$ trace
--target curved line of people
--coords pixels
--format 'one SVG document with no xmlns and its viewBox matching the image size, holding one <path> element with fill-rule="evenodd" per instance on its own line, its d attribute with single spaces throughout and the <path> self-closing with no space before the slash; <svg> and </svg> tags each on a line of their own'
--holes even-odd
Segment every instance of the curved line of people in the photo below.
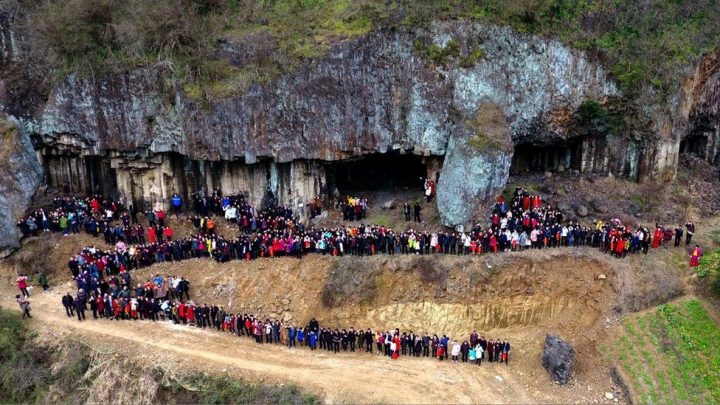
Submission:
<svg viewBox="0 0 720 405">
<path fill-rule="evenodd" d="M 484 230 L 478 224 L 467 232 L 431 232 L 412 229 L 396 233 L 389 227 L 364 225 L 305 229 L 290 208 L 282 206 L 271 207 L 259 213 L 240 196 L 213 197 L 213 204 L 196 206 L 201 214 L 238 208 L 234 215 L 226 218 L 227 223 L 238 225 L 239 236 L 229 239 L 215 233 L 216 225 L 214 218 L 192 215 L 189 219 L 197 232 L 189 237 L 173 239 L 172 229 L 164 226 L 162 210 L 147 212 L 148 241 L 142 225 L 131 226 L 111 225 L 116 216 L 126 225 L 132 220 L 127 212 L 118 213 L 109 208 L 98 228 L 94 218 L 98 197 L 83 205 L 86 211 L 77 211 L 78 216 L 85 214 L 92 219 L 85 221 L 86 230 L 95 235 L 103 233 L 108 243 L 115 246 L 108 252 L 90 246 L 69 260 L 68 265 L 75 278 L 86 269 L 98 277 L 115 275 L 122 271 L 146 267 L 158 262 L 186 260 L 192 258 L 211 258 L 220 262 L 284 256 L 300 258 L 308 254 L 342 256 L 347 254 L 358 256 L 381 254 L 441 254 L 464 255 L 535 249 L 590 246 L 620 258 L 630 253 L 648 253 L 650 246 L 657 247 L 662 243 L 666 249 L 673 238 L 677 247 L 685 233 L 685 246 L 689 245 L 695 230 L 694 221 L 689 221 L 684 228 L 679 225 L 673 230 L 657 223 L 654 232 L 638 224 L 636 228 L 624 225 L 617 219 L 608 222 L 594 221 L 590 228 L 571 221 L 563 222 L 563 215 L 548 204 L 543 205 L 541 198 L 519 187 L 510 205 L 499 198 L 490 219 L 491 227 Z M 76 205 L 67 198 L 59 204 L 58 213 Z M 110 208 L 116 206 L 106 201 Z M 120 230 L 129 228 L 129 232 Z"/>
<path fill-rule="evenodd" d="M 226 311 L 222 306 L 204 304 L 198 305 L 190 301 L 189 282 L 180 276 L 166 277 L 158 275 L 130 290 L 127 284 L 132 282 L 131 277 L 128 275 L 95 285 L 87 283 L 83 278 L 79 281 L 76 296 L 66 293 L 61 300 L 68 317 L 77 316 L 79 321 L 85 320 L 88 304 L 94 319 L 167 321 L 193 327 L 214 329 L 234 335 L 250 337 L 258 344 L 270 344 L 283 345 L 289 348 L 300 347 L 337 353 L 342 352 L 356 352 L 375 353 L 397 359 L 401 356 L 422 357 L 432 357 L 443 361 L 451 357 L 453 362 L 468 362 L 480 365 L 487 355 L 488 362 L 500 362 L 509 363 L 510 343 L 506 340 L 487 340 L 474 331 L 461 343 L 444 335 L 417 335 L 412 332 L 388 331 L 356 330 L 352 327 L 340 330 L 321 326 L 315 318 L 311 319 L 306 326 L 300 327 L 274 319 L 257 317 L 252 314 L 237 314 Z"/>
</svg>

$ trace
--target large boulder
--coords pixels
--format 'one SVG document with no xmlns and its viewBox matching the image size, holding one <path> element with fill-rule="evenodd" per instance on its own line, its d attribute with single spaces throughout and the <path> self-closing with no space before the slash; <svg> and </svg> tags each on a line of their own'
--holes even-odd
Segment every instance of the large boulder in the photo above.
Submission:
<svg viewBox="0 0 720 405">
<path fill-rule="evenodd" d="M 575 354 L 574 348 L 568 343 L 553 334 L 547 334 L 542 355 L 542 364 L 548 371 L 554 381 L 557 381 L 561 384 L 565 384 L 569 381 L 572 366 Z"/>
<path fill-rule="evenodd" d="M 437 186 L 437 203 L 442 225 L 454 227 L 466 225 L 479 219 L 487 218 L 496 198 L 505 187 L 509 174 L 513 151 L 509 128 L 505 116 L 495 104 L 485 103 L 480 106 L 475 117 L 464 121 L 450 137 L 443 168 Z"/>
<path fill-rule="evenodd" d="M 592 199 L 590 204 L 593 209 L 598 213 L 602 214 L 606 214 L 609 210 L 608 204 L 606 202 L 599 198 L 595 198 L 593 199 Z"/>
<path fill-rule="evenodd" d="M 5 257 L 19 246 L 20 232 L 16 225 L 16 221 L 22 216 L 29 206 L 34 195 L 42 179 L 43 172 L 29 138 L 12 117 L 2 116 L 0 120 L 0 161 L 4 163 L 0 164 L 0 257 Z"/>
</svg>

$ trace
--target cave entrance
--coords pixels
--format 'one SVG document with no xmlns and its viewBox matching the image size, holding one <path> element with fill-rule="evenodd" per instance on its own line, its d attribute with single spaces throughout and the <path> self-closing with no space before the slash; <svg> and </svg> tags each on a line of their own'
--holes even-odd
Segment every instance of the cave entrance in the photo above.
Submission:
<svg viewBox="0 0 720 405">
<path fill-rule="evenodd" d="M 582 158 L 582 144 L 579 140 L 572 142 L 564 142 L 543 146 L 538 146 L 530 144 L 520 144 L 515 147 L 510 172 L 512 174 L 521 174 L 533 172 L 555 171 L 560 165 L 567 169 L 571 169 L 580 170 Z"/>
<path fill-rule="evenodd" d="M 686 138 L 681 141 L 679 150 L 680 154 L 693 154 L 700 157 L 704 157 L 706 152 L 707 140 L 706 136 L 697 136 L 690 136 Z"/>
<path fill-rule="evenodd" d="M 334 186 L 341 192 L 348 191 L 391 190 L 401 188 L 418 188 L 422 187 L 422 181 L 427 175 L 427 167 L 421 156 L 410 154 L 402 154 L 398 152 L 368 154 L 360 158 L 332 164 L 330 170 L 334 173 L 328 173 L 328 180 L 334 180 Z"/>
</svg>

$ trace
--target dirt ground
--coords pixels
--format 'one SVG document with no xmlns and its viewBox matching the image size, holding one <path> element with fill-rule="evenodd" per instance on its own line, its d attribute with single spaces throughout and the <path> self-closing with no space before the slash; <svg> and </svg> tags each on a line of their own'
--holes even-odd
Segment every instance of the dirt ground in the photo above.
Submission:
<svg viewBox="0 0 720 405">
<path fill-rule="evenodd" d="M 438 292 L 409 282 L 404 267 L 411 266 L 414 258 L 400 257 L 393 261 L 380 256 L 371 259 L 384 267 L 385 283 L 376 302 L 326 309 L 319 302 L 319 291 L 333 259 L 317 256 L 298 261 L 291 259 L 267 259 L 254 262 L 219 264 L 205 260 L 192 260 L 175 265 L 161 264 L 133 274 L 139 280 L 158 272 L 184 274 L 191 278 L 194 299 L 222 304 L 233 301 L 233 307 L 246 312 L 268 315 L 268 307 L 287 298 L 291 322 L 305 323 L 313 313 L 321 322 L 342 328 L 351 325 L 386 329 L 424 324 L 433 332 L 452 334 L 461 341 L 467 338 L 470 325 L 485 325 L 487 329 L 477 329 L 487 337 L 507 339 L 513 343 L 510 366 L 487 363 L 480 367 L 425 359 L 403 358 L 397 361 L 373 354 L 333 354 L 255 344 L 245 338 L 166 323 L 90 320 L 82 322 L 66 317 L 60 303 L 61 292 L 72 287 L 71 282 L 61 282 L 50 293 L 41 293 L 36 289 L 32 297 L 34 321 L 41 336 L 62 342 L 70 336 L 93 344 L 134 353 L 150 360 L 176 363 L 184 370 L 199 369 L 210 372 L 229 373 L 253 380 L 282 384 L 291 383 L 320 394 L 327 403 L 436 403 L 440 402 L 511 403 L 603 402 L 603 393 L 613 388 L 609 373 L 595 347 L 607 332 L 605 314 L 614 306 L 615 288 L 613 270 L 608 267 L 607 258 L 590 250 L 567 255 L 560 251 L 519 253 L 494 260 L 492 266 L 502 268 L 475 289 Z M 554 385 L 539 362 L 545 335 L 549 332 L 555 333 L 574 344 L 577 351 L 574 380 L 567 386 Z M 53 236 L 42 242 L 61 269 L 70 250 L 93 240 L 82 234 L 76 238 Z M 463 257 L 447 259 L 453 269 L 447 279 L 450 284 L 470 268 L 486 266 L 489 261 L 470 261 Z M 3 283 L 2 306 L 13 308 L 11 283 Z M 509 324 L 485 323 L 486 315 L 493 319 L 506 319 Z M 2 273 L 11 279 L 13 270 L 4 263 Z M 595 280 L 599 272 L 607 272 L 608 281 Z M 532 262 L 527 259 L 532 253 L 536 256 Z M 53 276 L 57 282 L 62 271 Z"/>
<path fill-rule="evenodd" d="M 0 305 L 16 311 L 14 277 L 18 272 L 33 273 L 41 268 L 49 273 L 52 292 L 42 293 L 36 288 L 32 295 L 33 326 L 42 339 L 62 344 L 79 340 L 92 346 L 125 352 L 150 362 L 164 362 L 187 372 L 194 370 L 230 374 L 265 383 L 292 384 L 321 395 L 326 403 L 612 403 L 603 394 L 612 391 L 621 404 L 629 401 L 610 377 L 612 366 L 597 349 L 615 333 L 630 297 L 640 302 L 634 310 L 657 304 L 650 299 L 673 283 L 680 284 L 677 294 L 694 293 L 700 283 L 688 265 L 685 249 L 653 250 L 648 257 L 634 256 L 624 260 L 613 259 L 591 249 L 562 249 L 472 257 L 444 257 L 433 264 L 447 269 L 447 276 L 436 282 L 422 282 L 418 274 L 418 257 L 373 257 L 362 262 L 375 270 L 375 297 L 365 301 L 351 300 L 330 308 L 322 304 L 322 288 L 334 271 L 357 263 L 351 260 L 317 256 L 301 259 L 263 259 L 249 263 L 233 262 L 222 265 L 208 260 L 191 260 L 176 264 L 160 264 L 133 274 L 135 280 L 144 280 L 154 274 L 182 274 L 190 279 L 194 301 L 222 304 L 231 312 L 253 313 L 304 325 L 311 316 L 330 326 L 382 329 L 398 328 L 450 334 L 462 342 L 472 328 L 489 338 L 509 339 L 513 347 L 509 366 L 485 363 L 481 367 L 405 357 L 396 361 L 374 354 L 333 354 L 255 344 L 245 338 L 161 322 L 89 320 L 82 322 L 66 317 L 60 303 L 61 293 L 73 290 L 66 260 L 84 246 L 93 244 L 107 248 L 102 241 L 84 234 L 73 236 L 47 235 L 24 242 L 23 249 L 12 258 L 0 262 Z M 713 215 L 714 197 L 704 206 L 691 194 L 713 183 L 708 179 L 693 177 L 677 187 L 692 187 L 690 196 L 669 192 L 670 213 L 674 221 L 683 200 L 687 205 L 683 215 L 694 215 L 700 230 L 695 239 L 708 250 L 720 241 L 713 229 L 720 223 Z M 539 360 L 546 333 L 554 333 L 573 344 L 577 355 L 570 384 L 563 386 L 553 383 Z M 643 204 L 644 199 L 619 197 L 645 194 L 644 186 L 598 179 L 567 191 L 572 179 L 546 187 L 549 198 L 566 198 L 569 205 L 587 202 L 588 190 L 600 186 L 620 190 L 611 201 L 613 210 L 628 202 Z M 372 217 L 403 227 L 399 205 L 395 211 L 373 210 Z M 646 205 L 630 216 L 645 222 L 658 213 L 657 205 Z M 189 235 L 190 225 L 184 217 L 168 220 L 178 236 Z M 393 196 L 380 194 L 372 196 L 373 208 Z M 231 234 L 233 226 L 221 224 L 222 234 Z M 332 213 L 326 223 L 338 223 L 337 213 Z M 399 201 L 412 198 L 414 193 L 398 197 Z"/>
</svg>

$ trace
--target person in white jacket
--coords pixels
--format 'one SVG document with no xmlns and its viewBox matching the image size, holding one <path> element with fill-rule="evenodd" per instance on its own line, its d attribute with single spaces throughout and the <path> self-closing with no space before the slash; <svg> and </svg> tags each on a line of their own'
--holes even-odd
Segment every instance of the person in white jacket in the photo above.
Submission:
<svg viewBox="0 0 720 405">
<path fill-rule="evenodd" d="M 458 342 L 457 340 L 453 340 L 452 345 L 451 354 L 453 363 L 457 363 L 458 361 L 458 357 L 461 351 L 461 346 Z"/>
<path fill-rule="evenodd" d="M 482 346 L 479 342 L 476 346 L 475 350 L 476 364 L 480 366 L 482 361 L 484 351 Z"/>
</svg>

